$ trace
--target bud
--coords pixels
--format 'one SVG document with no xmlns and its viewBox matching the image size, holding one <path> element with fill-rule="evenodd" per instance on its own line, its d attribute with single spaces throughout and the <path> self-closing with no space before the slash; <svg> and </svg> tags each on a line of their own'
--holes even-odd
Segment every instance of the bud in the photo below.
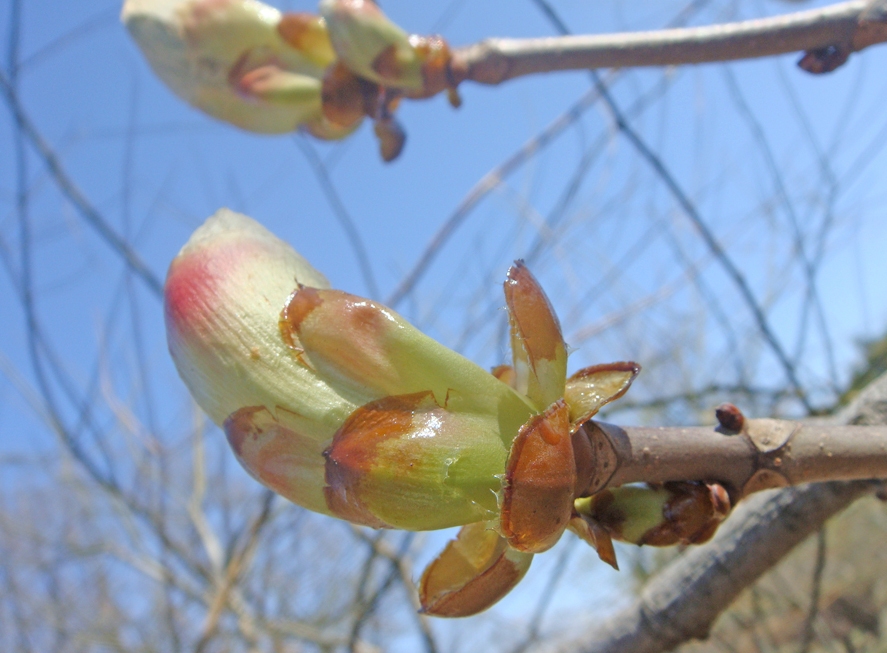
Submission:
<svg viewBox="0 0 887 653">
<path fill-rule="evenodd" d="M 628 491 L 614 490 L 621 522 L 605 511 L 602 496 L 579 498 L 590 481 L 593 452 L 581 426 L 601 406 L 625 392 L 639 369 L 633 362 L 593 367 L 566 378 L 566 349 L 557 320 L 541 287 L 520 261 L 510 270 L 504 291 L 512 329 L 513 365 L 491 374 L 421 333 L 392 310 L 373 301 L 328 288 L 325 278 L 292 249 L 252 219 L 223 209 L 196 231 L 171 264 L 164 289 L 168 346 L 179 372 L 198 404 L 222 427 L 238 460 L 254 478 L 298 505 L 366 526 L 426 530 L 462 525 L 462 532 L 427 569 L 420 587 L 425 612 L 442 616 L 467 616 L 490 606 L 520 581 L 534 554 L 552 547 L 568 526 L 596 547 L 603 558 L 615 563 L 608 535 L 637 541 L 671 510 L 687 538 L 699 538 L 710 514 L 702 515 L 697 491 L 634 499 Z"/>
<path fill-rule="evenodd" d="M 256 0 L 125 0 L 121 18 L 160 79 L 181 98 L 212 116 L 248 130 L 263 133 L 286 133 L 303 127 L 320 138 L 341 138 L 352 130 L 328 123 L 321 112 L 321 82 L 324 71 L 335 59 L 322 18 L 305 14 L 285 14 Z"/>
<path fill-rule="evenodd" d="M 497 497 L 510 443 L 534 408 L 514 390 L 474 364 L 419 332 L 391 310 L 365 299 L 328 289 L 326 281 L 289 247 L 251 219 L 223 209 L 198 230 L 170 266 L 165 292 L 168 339 L 172 357 L 197 403 L 224 429 L 240 461 L 261 482 L 306 507 L 364 524 L 419 530 L 440 528 L 493 518 L 498 514 Z"/>
<path fill-rule="evenodd" d="M 418 91 L 423 88 L 422 62 L 407 33 L 387 18 L 373 0 L 320 0 L 320 12 L 327 23 L 333 48 L 343 63 L 354 72 L 364 78 L 386 86 Z"/>
<path fill-rule="evenodd" d="M 700 482 L 670 482 L 662 485 L 650 486 L 626 486 L 603 491 L 591 497 L 579 499 L 574 504 L 580 516 L 596 528 L 604 529 L 612 538 L 640 545 L 667 546 L 678 544 L 700 544 L 709 540 L 730 511 L 730 501 L 724 488 L 717 484 L 708 484 Z"/>
</svg>

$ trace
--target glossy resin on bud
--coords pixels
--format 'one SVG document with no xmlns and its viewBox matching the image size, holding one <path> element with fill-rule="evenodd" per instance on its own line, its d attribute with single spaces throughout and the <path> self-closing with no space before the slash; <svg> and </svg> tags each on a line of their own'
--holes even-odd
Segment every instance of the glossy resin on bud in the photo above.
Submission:
<svg viewBox="0 0 887 653">
<path fill-rule="evenodd" d="M 125 0 L 121 18 L 158 77 L 177 95 L 209 115 L 251 131 L 263 133 L 283 133 L 302 128 L 321 138 L 339 138 L 351 132 L 326 120 L 321 111 L 321 87 L 324 71 L 335 59 L 324 22 L 320 17 L 307 14 L 286 14 L 257 0 Z"/>
</svg>

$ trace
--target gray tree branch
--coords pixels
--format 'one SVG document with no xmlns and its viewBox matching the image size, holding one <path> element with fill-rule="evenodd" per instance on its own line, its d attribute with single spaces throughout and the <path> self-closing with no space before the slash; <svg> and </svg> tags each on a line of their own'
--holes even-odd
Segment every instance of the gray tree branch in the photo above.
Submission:
<svg viewBox="0 0 887 653">
<path fill-rule="evenodd" d="M 556 71 L 604 68 L 679 65 L 747 59 L 797 52 L 808 52 L 800 65 L 810 72 L 829 72 L 844 62 L 851 53 L 887 40 L 887 2 L 883 0 L 852 0 L 825 7 L 770 18 L 701 27 L 638 32 L 525 39 L 491 39 L 455 50 L 452 67 L 457 82 L 466 79 L 485 84 L 496 84 L 525 75 Z"/>
</svg>

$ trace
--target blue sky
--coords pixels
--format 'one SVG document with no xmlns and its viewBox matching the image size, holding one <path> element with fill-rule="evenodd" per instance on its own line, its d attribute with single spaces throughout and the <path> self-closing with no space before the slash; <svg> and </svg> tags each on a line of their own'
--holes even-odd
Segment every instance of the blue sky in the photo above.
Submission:
<svg viewBox="0 0 887 653">
<path fill-rule="evenodd" d="M 339 288 L 368 295 L 371 287 L 304 149 L 316 151 L 368 252 L 380 300 L 392 293 L 475 184 L 590 92 L 589 76 L 579 72 L 520 79 L 495 88 L 465 84 L 462 109 L 453 110 L 442 97 L 406 104 L 398 112 L 409 138 L 402 157 L 388 166 L 379 160 L 369 124 L 341 144 L 320 143 L 301 136 L 257 137 L 211 119 L 182 103 L 157 80 L 117 20 L 119 2 L 24 1 L 19 79 L 20 103 L 75 185 L 113 229 L 128 241 L 158 279 L 195 227 L 222 205 L 249 214 L 291 243 Z M 791 354 L 816 406 L 830 402 L 832 382 L 844 383 L 857 354 L 853 339 L 880 334 L 887 326 L 885 184 L 887 129 L 886 49 L 874 47 L 829 76 L 812 77 L 795 68 L 796 55 L 730 65 L 628 71 L 613 78 L 613 95 L 625 111 L 642 101 L 631 122 L 680 183 L 746 278 L 785 349 Z M 511 260 L 531 254 L 541 232 L 543 245 L 529 264 L 548 289 L 575 352 L 572 366 L 632 358 L 645 365 L 635 398 L 652 399 L 711 384 L 780 388 L 785 374 L 759 335 L 750 311 L 665 187 L 619 134 L 602 103 L 594 103 L 552 142 L 515 171 L 468 214 L 411 293 L 396 308 L 431 334 L 488 367 L 506 357 L 500 284 Z M 64 195 L 30 144 L 26 172 L 35 312 L 67 380 L 49 382 L 65 419 L 77 424 L 78 398 L 93 398 L 101 424 L 114 429 L 113 399 L 128 407 L 152 435 L 179 439 L 190 427 L 188 397 L 167 356 L 160 303 L 145 284 L 127 274 L 121 260 Z M 14 123 L 5 105 L 0 133 L 0 242 L 4 266 L 0 282 L 0 459 L 52 450 L 57 443 L 27 397 L 39 395 L 19 292 L 23 269 Z M 491 36 L 534 36 L 554 33 L 531 1 L 387 0 L 383 8 L 409 32 L 441 31 L 454 46 Z M 574 32 L 657 28 L 677 16 L 684 3 L 561 0 L 554 3 Z M 695 25 L 792 10 L 798 4 L 763 0 L 754 3 L 710 2 L 690 19 Z M 815 268 L 824 332 L 815 307 L 805 306 L 807 276 L 797 251 L 799 237 Z M 6 67 L 11 3 L 0 2 L 0 42 Z M 702 417 L 684 404 L 657 419 L 696 420 Z M 590 162 L 571 195 L 568 188 L 584 155 Z M 283 10 L 314 10 L 312 2 L 280 2 Z M 623 418 L 644 421 L 652 412 L 638 409 Z M 797 403 L 776 402 L 778 409 L 797 412 Z"/>
</svg>

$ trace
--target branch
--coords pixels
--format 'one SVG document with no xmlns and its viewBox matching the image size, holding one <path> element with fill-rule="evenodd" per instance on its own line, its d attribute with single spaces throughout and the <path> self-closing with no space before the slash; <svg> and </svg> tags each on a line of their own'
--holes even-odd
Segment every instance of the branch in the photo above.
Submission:
<svg viewBox="0 0 887 653">
<path fill-rule="evenodd" d="M 526 39 L 491 39 L 456 50 L 453 55 L 452 69 L 457 82 L 465 79 L 493 85 L 524 75 L 556 71 L 620 67 L 664 66 L 748 59 L 803 51 L 809 53 L 799 63 L 804 69 L 814 73 L 829 72 L 843 63 L 851 53 L 887 40 L 887 0 L 853 0 L 825 7 L 776 17 L 701 27 L 639 32 Z"/>
<path fill-rule="evenodd" d="M 733 501 L 757 491 L 812 482 L 887 478 L 887 426 L 851 426 L 816 423 L 811 424 L 777 419 L 746 420 L 741 432 L 731 432 L 721 427 L 623 427 L 591 421 L 583 427 L 596 453 L 596 460 L 588 493 L 596 493 L 606 488 L 639 482 L 656 483 L 685 480 L 701 480 L 723 484 Z"/>
<path fill-rule="evenodd" d="M 820 529 L 824 523 L 858 498 L 877 491 L 881 498 L 887 496 L 887 482 L 851 481 L 825 483 L 781 490 L 777 493 L 752 497 L 737 508 L 708 545 L 691 549 L 650 581 L 633 604 L 607 621 L 582 634 L 572 633 L 546 650 L 581 651 L 587 653 L 610 651 L 631 651 L 635 653 L 661 653 L 693 638 L 705 638 L 719 614 L 728 607 L 741 591 L 752 584 L 806 537 Z M 868 387 L 852 405 L 837 418 L 847 424 L 887 424 L 887 374 Z M 823 433 L 826 427 L 804 424 L 796 437 L 809 428 L 809 433 Z M 882 460 L 884 456 L 886 427 L 881 427 L 879 433 Z"/>
<path fill-rule="evenodd" d="M 155 297 L 163 297 L 163 284 L 127 241 L 111 226 L 74 183 L 62 167 L 61 162 L 26 114 L 9 79 L 0 70 L 0 90 L 16 122 L 17 128 L 23 132 L 39 155 L 62 192 L 81 215 L 96 231 L 103 240 L 123 259 L 125 263 L 145 284 Z"/>
<path fill-rule="evenodd" d="M 855 500 L 874 491 L 877 485 L 866 480 L 812 485 L 786 490 L 773 495 L 760 495 L 746 502 L 725 524 L 710 545 L 692 549 L 648 583 L 635 603 L 601 626 L 591 630 L 580 641 L 561 646 L 557 650 L 590 653 L 621 651 L 636 653 L 657 653 L 670 650 L 679 644 L 694 638 L 704 639 L 718 615 L 729 606 L 741 591 L 773 566 L 794 547 L 820 528 L 825 521 L 848 506 Z"/>
</svg>

